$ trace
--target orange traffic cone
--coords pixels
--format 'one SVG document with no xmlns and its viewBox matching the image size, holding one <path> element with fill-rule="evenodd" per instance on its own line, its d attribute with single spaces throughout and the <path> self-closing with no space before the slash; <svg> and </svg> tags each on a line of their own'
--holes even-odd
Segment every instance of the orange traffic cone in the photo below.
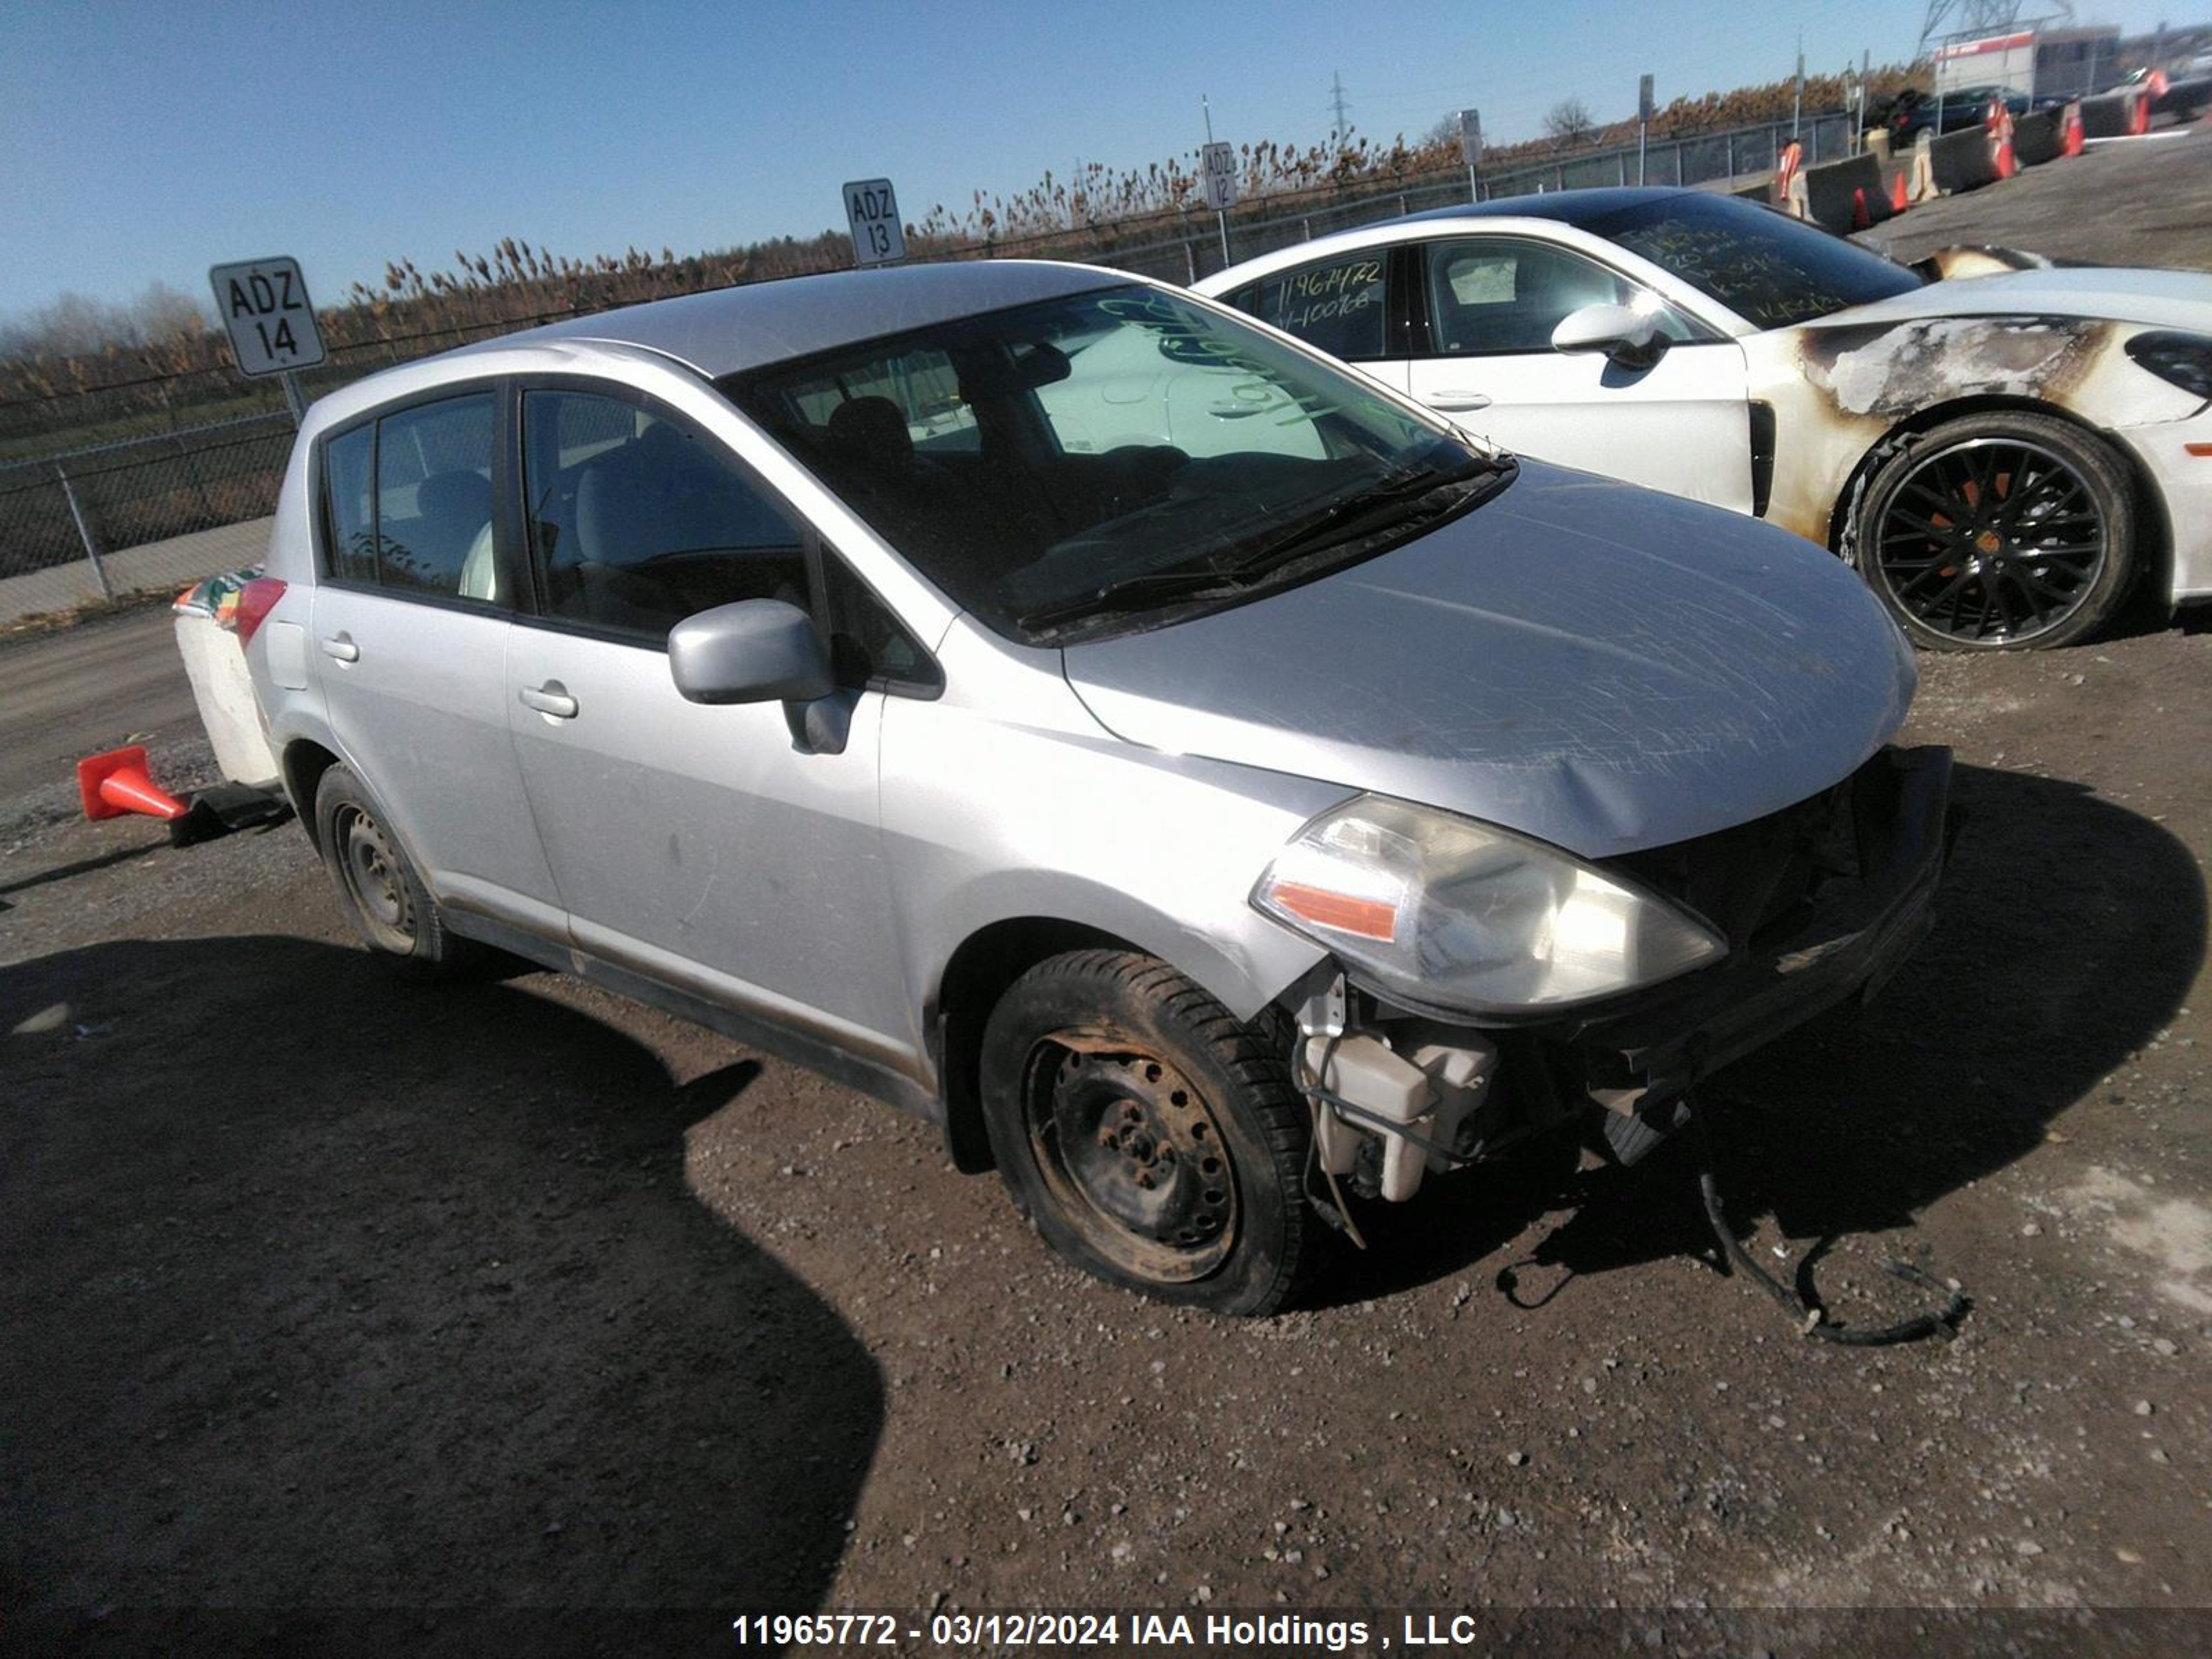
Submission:
<svg viewBox="0 0 2212 1659">
<path fill-rule="evenodd" d="M 2063 121 L 2062 154 L 2069 158 L 2082 155 L 2085 146 L 2085 137 L 2080 104 L 2078 100 L 2068 104 L 2065 107 Z"/>
<path fill-rule="evenodd" d="M 1910 204 L 1905 172 L 1901 169 L 1892 175 L 1890 198 L 1892 209 L 1895 212 L 1904 212 Z"/>
<path fill-rule="evenodd" d="M 99 820 L 136 812 L 166 820 L 181 819 L 188 810 L 185 804 L 158 787 L 149 776 L 147 751 L 143 746 L 132 745 L 79 761 L 76 772 L 82 805 L 87 819 Z"/>
</svg>

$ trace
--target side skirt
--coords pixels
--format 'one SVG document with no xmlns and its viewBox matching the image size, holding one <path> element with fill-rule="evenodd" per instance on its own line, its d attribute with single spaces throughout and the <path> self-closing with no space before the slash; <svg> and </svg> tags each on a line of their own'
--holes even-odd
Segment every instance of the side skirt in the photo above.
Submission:
<svg viewBox="0 0 2212 1659">
<path fill-rule="evenodd" d="M 470 908 L 447 903 L 441 907 L 444 922 L 453 932 L 558 972 L 570 974 L 823 1075 L 835 1082 L 934 1123 L 943 1121 L 945 1111 L 937 1094 L 915 1079 L 825 1042 L 812 1034 L 668 984 L 658 979 Z"/>
</svg>

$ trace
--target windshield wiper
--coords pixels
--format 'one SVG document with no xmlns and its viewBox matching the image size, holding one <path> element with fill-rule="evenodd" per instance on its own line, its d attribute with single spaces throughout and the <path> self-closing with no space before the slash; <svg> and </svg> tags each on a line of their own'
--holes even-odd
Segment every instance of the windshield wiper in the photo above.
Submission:
<svg viewBox="0 0 2212 1659">
<path fill-rule="evenodd" d="M 1450 470 L 1425 466 L 1400 469 L 1340 499 L 1285 534 L 1264 544 L 1226 569 L 1225 575 L 1248 582 L 1296 555 L 1318 545 L 1348 538 L 1346 526 L 1401 501 L 1415 501 L 1456 485 L 1471 484 L 1479 475 L 1503 476 L 1510 465 L 1485 459 Z M 1456 506 L 1462 498 L 1457 495 L 1442 506 Z M 1395 518 L 1387 529 L 1405 521 Z"/>
<path fill-rule="evenodd" d="M 1127 611 L 1167 598 L 1226 596 L 1248 589 L 1274 568 L 1320 543 L 1342 534 L 1346 526 L 1401 501 L 1413 501 L 1472 481 L 1479 475 L 1503 476 L 1510 465 L 1485 458 L 1451 470 L 1425 465 L 1400 468 L 1334 501 L 1289 532 L 1232 563 L 1142 573 L 1037 607 L 1016 617 L 1024 629 L 1045 629 L 1076 618 Z M 1443 505 L 1457 506 L 1461 496 Z"/>
<path fill-rule="evenodd" d="M 1076 617 L 1131 609 L 1133 603 L 1200 592 L 1233 592 L 1239 585 L 1235 574 L 1209 567 L 1194 569 L 1175 569 L 1139 574 L 1037 607 L 1016 617 L 1018 625 L 1026 629 L 1046 628 Z"/>
</svg>

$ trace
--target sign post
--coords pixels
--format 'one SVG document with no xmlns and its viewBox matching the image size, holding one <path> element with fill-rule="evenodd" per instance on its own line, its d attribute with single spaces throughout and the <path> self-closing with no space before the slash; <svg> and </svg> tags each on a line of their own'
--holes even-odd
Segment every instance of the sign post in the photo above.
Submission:
<svg viewBox="0 0 2212 1659">
<path fill-rule="evenodd" d="M 1638 186 L 1646 184 L 1646 143 L 1649 126 L 1654 115 L 1654 76 L 1648 73 L 1640 76 L 1638 99 Z"/>
<path fill-rule="evenodd" d="M 316 315 L 297 261 L 287 256 L 217 265 L 209 272 L 214 295 L 240 372 L 250 376 L 280 375 L 295 424 L 303 420 L 307 401 L 296 377 L 299 371 L 320 366 L 327 357 Z"/>
<path fill-rule="evenodd" d="M 1483 143 L 1479 109 L 1468 108 L 1459 112 L 1460 145 L 1470 178 L 1470 202 L 1480 201 L 1480 196 L 1478 173 L 1481 160 Z"/>
<path fill-rule="evenodd" d="M 906 256 L 902 227 L 892 185 L 887 178 L 848 182 L 842 187 L 857 264 L 863 266 L 902 261 Z"/>
<path fill-rule="evenodd" d="M 1237 161 L 1234 146 L 1231 143 L 1209 141 L 1201 151 L 1201 177 L 1205 200 L 1217 213 L 1224 266 L 1231 262 L 1225 212 L 1237 200 Z"/>
</svg>

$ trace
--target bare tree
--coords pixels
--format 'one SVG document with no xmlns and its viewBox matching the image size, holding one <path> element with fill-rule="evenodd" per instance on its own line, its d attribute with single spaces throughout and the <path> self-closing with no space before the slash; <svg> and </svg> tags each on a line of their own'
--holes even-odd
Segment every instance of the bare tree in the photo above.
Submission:
<svg viewBox="0 0 2212 1659">
<path fill-rule="evenodd" d="M 1458 145 L 1462 131 L 1460 111 L 1454 110 L 1447 112 L 1422 135 L 1419 143 L 1422 147 L 1431 148 Z"/>
<path fill-rule="evenodd" d="M 130 306 L 130 319 L 140 344 L 158 344 L 180 338 L 191 338 L 210 330 L 214 325 L 207 301 L 196 298 L 160 280 L 151 283 Z"/>
<path fill-rule="evenodd" d="M 1543 119 L 1544 131 L 1559 145 L 1571 145 L 1577 143 L 1596 128 L 1596 121 L 1588 106 L 1579 97 L 1568 97 L 1556 103 Z"/>
</svg>

